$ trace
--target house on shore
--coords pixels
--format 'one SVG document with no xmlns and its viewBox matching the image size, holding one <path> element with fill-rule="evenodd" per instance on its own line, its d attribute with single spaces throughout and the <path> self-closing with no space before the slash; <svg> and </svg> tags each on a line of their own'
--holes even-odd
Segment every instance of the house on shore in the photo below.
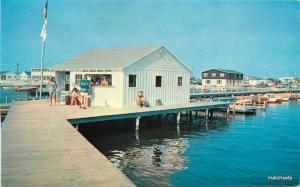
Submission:
<svg viewBox="0 0 300 187">
<path fill-rule="evenodd" d="M 279 81 L 280 80 L 282 84 L 290 84 L 295 82 L 295 78 L 293 77 L 279 77 Z"/>
<path fill-rule="evenodd" d="M 245 86 L 249 86 L 253 87 L 257 86 L 261 84 L 267 84 L 267 81 L 264 79 L 258 77 L 252 76 L 244 76 L 244 84 Z"/>
<path fill-rule="evenodd" d="M 32 68 L 31 71 L 31 81 L 34 82 L 40 82 L 41 78 L 41 68 Z M 49 68 L 43 68 L 43 81 L 47 82 L 48 80 L 49 82 L 50 78 L 55 76 L 55 72 L 53 71 Z"/>
<path fill-rule="evenodd" d="M 94 86 L 92 92 L 91 97 L 93 105 L 123 108 L 135 106 L 135 97 L 141 89 L 151 106 L 160 105 L 168 105 L 189 103 L 190 95 L 190 84 L 191 70 L 184 64 L 171 52 L 165 46 L 153 46 L 151 47 L 123 48 L 110 48 L 96 49 L 85 52 L 76 57 L 72 58 L 61 64 L 56 65 L 52 68 L 55 72 L 58 85 L 63 90 L 69 91 L 74 87 L 79 87 L 79 82 L 86 75 L 90 77 L 97 82 L 105 77 L 109 85 L 108 87 Z"/>
<path fill-rule="evenodd" d="M 24 71 L 19 74 L 19 79 L 22 81 L 26 82 L 31 80 L 31 72 L 27 71 Z"/>
<path fill-rule="evenodd" d="M 18 79 L 18 74 L 15 72 L 5 71 L 1 71 L 3 72 L 0 72 L 1 77 L 1 81 L 17 81 Z"/>
<path fill-rule="evenodd" d="M 236 71 L 232 70 L 218 69 L 212 69 L 202 72 L 202 86 L 205 87 L 215 87 L 224 88 L 241 87 L 244 85 L 243 80 L 243 73 Z"/>
</svg>

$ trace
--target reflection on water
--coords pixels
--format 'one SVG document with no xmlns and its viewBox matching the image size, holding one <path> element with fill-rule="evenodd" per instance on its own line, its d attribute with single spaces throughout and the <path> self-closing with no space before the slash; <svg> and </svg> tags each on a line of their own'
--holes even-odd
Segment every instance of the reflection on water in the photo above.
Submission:
<svg viewBox="0 0 300 187">
<path fill-rule="evenodd" d="M 300 162 L 300 144 L 299 140 L 300 128 L 300 102 L 290 102 L 279 105 L 270 105 L 266 110 L 259 111 L 254 115 L 245 116 L 237 115 L 233 118 L 216 118 L 209 120 L 198 118 L 191 123 L 183 115 L 181 124 L 177 126 L 175 119 L 169 118 L 142 119 L 139 131 L 135 131 L 135 119 L 131 120 L 99 123 L 94 125 L 90 124 L 81 128 L 80 132 L 118 167 L 138 186 L 290 186 L 299 184 Z M 291 176 L 293 180 L 269 180 L 268 176 Z"/>
<path fill-rule="evenodd" d="M 103 123 L 92 126 L 81 128 L 80 132 L 103 153 L 107 156 L 109 160 L 122 170 L 127 176 L 139 186 L 170 186 L 169 176 L 174 172 L 186 169 L 186 163 L 188 159 L 184 154 L 189 145 L 189 139 L 204 136 L 207 131 L 224 131 L 228 126 L 226 119 L 217 119 L 211 120 L 199 119 L 195 120 L 191 124 L 187 120 L 178 125 L 172 120 L 152 120 L 148 118 L 142 121 L 139 132 L 134 130 L 134 121 L 129 120 L 115 123 Z"/>
</svg>

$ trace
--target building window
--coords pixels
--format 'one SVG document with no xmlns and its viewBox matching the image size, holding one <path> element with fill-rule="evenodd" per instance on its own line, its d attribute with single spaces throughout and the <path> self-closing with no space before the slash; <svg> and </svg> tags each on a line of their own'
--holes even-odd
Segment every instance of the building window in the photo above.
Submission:
<svg viewBox="0 0 300 187">
<path fill-rule="evenodd" d="M 217 84 L 221 84 L 221 80 L 217 80 Z"/>
<path fill-rule="evenodd" d="M 156 85 L 155 83 L 156 87 L 161 87 L 162 77 L 163 76 L 156 76 Z"/>
<path fill-rule="evenodd" d="M 129 75 L 129 87 L 136 87 L 136 75 Z"/>
<path fill-rule="evenodd" d="M 203 73 L 203 77 L 208 77 L 208 73 Z"/>
<path fill-rule="evenodd" d="M 182 83 L 183 77 L 178 77 L 178 84 L 176 85 L 181 86 L 182 86 Z"/>
<path fill-rule="evenodd" d="M 220 77 L 225 77 L 225 74 L 224 73 L 220 73 Z"/>
<path fill-rule="evenodd" d="M 210 84 L 210 80 L 206 80 L 206 84 Z"/>
<path fill-rule="evenodd" d="M 82 80 L 82 74 L 75 74 L 75 84 L 78 85 L 79 85 L 81 80 Z"/>
<path fill-rule="evenodd" d="M 212 77 L 216 77 L 216 73 L 212 73 Z"/>
</svg>

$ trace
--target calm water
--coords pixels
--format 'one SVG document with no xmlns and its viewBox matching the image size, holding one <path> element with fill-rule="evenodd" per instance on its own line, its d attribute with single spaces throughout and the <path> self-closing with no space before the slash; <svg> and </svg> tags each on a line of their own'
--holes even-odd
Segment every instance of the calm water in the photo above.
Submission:
<svg viewBox="0 0 300 187">
<path fill-rule="evenodd" d="M 6 103 L 6 100 L 9 104 L 10 103 L 14 100 L 22 100 L 22 99 L 26 100 L 31 96 L 26 92 L 17 92 L 13 89 L 0 89 L 0 103 Z"/>
<path fill-rule="evenodd" d="M 27 100 L 32 99 L 36 99 L 35 94 L 31 95 L 27 92 L 16 92 L 15 89 L 0 89 L 0 104 L 6 103 L 7 100 L 7 103 L 12 103 L 14 101 Z M 42 99 L 48 99 L 49 97 L 47 92 L 42 94 Z"/>
<path fill-rule="evenodd" d="M 134 121 L 122 121 L 112 124 L 108 122 L 84 127 L 79 131 L 117 166 L 138 186 L 266 186 L 295 185 L 299 184 L 300 164 L 300 101 L 286 103 L 279 105 L 271 105 L 264 111 L 259 112 L 253 116 L 237 116 L 228 120 L 220 118 L 207 121 L 201 118 L 195 120 L 192 124 L 183 120 L 179 129 L 172 119 L 161 121 L 157 120 L 143 121 L 138 135 L 134 131 Z M 293 180 L 268 180 L 268 176 L 291 176 Z"/>
</svg>

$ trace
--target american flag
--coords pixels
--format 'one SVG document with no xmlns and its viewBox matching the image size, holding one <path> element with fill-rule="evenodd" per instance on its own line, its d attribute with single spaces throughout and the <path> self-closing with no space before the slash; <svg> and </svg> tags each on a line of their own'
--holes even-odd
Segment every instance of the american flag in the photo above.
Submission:
<svg viewBox="0 0 300 187">
<path fill-rule="evenodd" d="M 43 12 L 44 19 L 48 18 L 47 17 L 47 10 L 48 4 L 48 0 L 46 0 L 46 2 Z"/>
<path fill-rule="evenodd" d="M 42 38 L 43 42 L 47 41 L 46 40 L 47 30 L 47 14 L 48 0 L 46 0 L 46 3 L 43 11 L 44 21 L 44 22 L 40 35 Z"/>
</svg>

